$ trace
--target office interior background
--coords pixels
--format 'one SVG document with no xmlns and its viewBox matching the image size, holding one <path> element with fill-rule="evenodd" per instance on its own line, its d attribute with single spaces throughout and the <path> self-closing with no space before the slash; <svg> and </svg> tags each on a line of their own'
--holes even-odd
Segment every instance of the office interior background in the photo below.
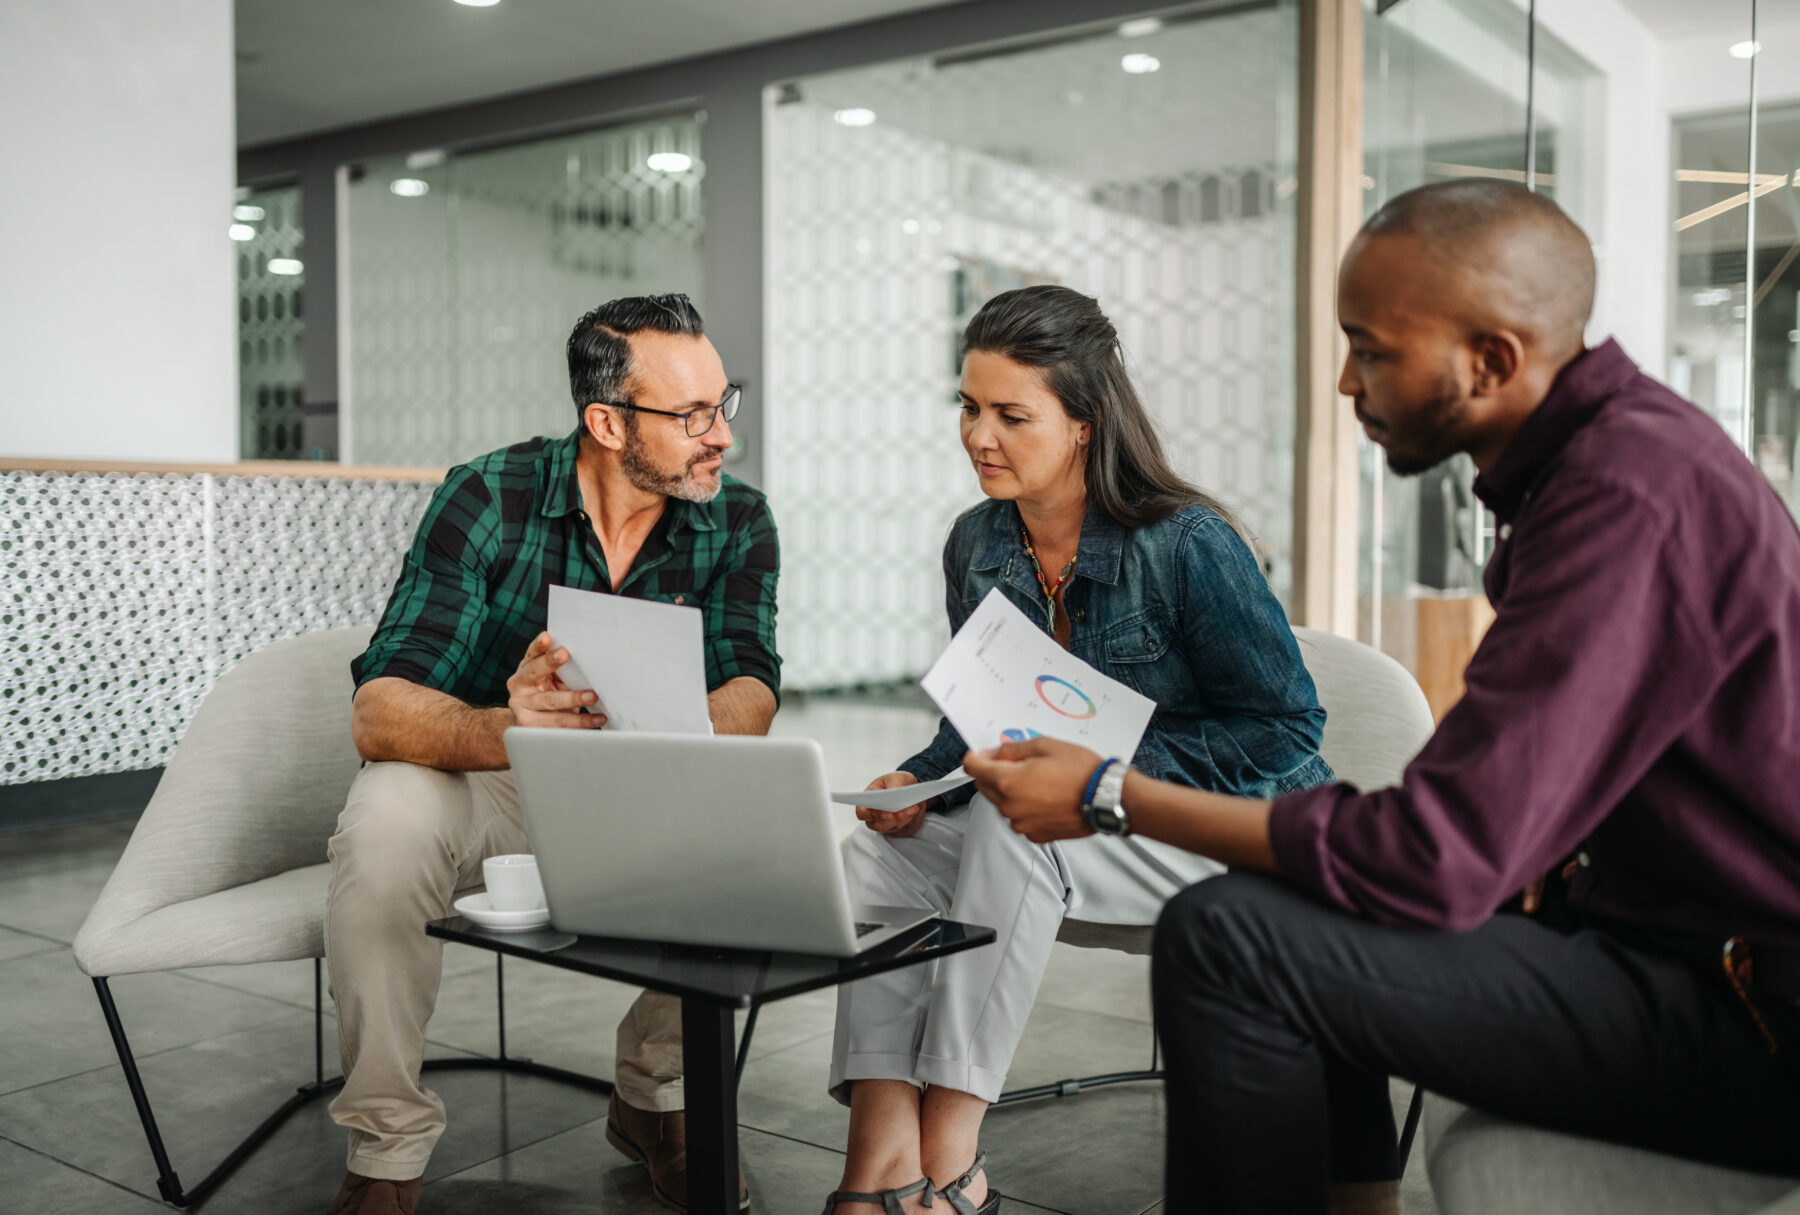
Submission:
<svg viewBox="0 0 1800 1215">
<path fill-rule="evenodd" d="M 1800 502 L 1800 0 L 1228 0 L 1147 9 L 1140 0 L 780 0 L 732 5 L 513 0 L 498 3 L 65 0 L 0 8 L 0 113 L 8 150 L 0 336 L 11 387 L 0 418 L 0 845 L 21 867 L 0 872 L 0 957 L 52 953 L 70 940 L 79 909 L 33 910 L 69 822 L 130 822 L 211 684 L 243 656 L 286 636 L 377 619 L 420 511 L 446 467 L 502 445 L 573 428 L 562 346 L 574 317 L 612 296 L 683 290 L 694 297 L 745 401 L 727 471 L 766 490 L 782 532 L 780 643 L 790 704 L 873 713 L 851 756 L 892 767 L 888 737 L 926 718 L 915 683 L 945 643 L 939 552 L 951 519 L 980 496 L 955 435 L 956 335 L 984 300 L 1015 285 L 1056 281 L 1095 295 L 1120 327 L 1137 382 L 1179 470 L 1241 512 L 1290 620 L 1374 644 L 1413 671 L 1441 716 L 1486 620 L 1479 579 L 1493 537 L 1465 460 L 1410 480 L 1392 475 L 1333 389 L 1344 346 L 1331 314 L 1335 262 L 1359 222 L 1388 197 L 1420 183 L 1478 176 L 1523 182 L 1557 199 L 1592 236 L 1601 270 L 1592 339 L 1615 335 L 1639 363 L 1711 412 L 1791 506 Z M 0 1145 L 63 1159 L 16 1120 L 48 1078 L 0 1045 Z M 141 1142 L 80 1171 L 142 1194 Z"/>
</svg>

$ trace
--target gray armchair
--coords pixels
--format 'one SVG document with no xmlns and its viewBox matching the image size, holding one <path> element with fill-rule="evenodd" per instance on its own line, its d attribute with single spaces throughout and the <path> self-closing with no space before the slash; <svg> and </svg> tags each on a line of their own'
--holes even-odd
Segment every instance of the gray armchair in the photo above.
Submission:
<svg viewBox="0 0 1800 1215">
<path fill-rule="evenodd" d="M 276 643 L 240 661 L 204 698 L 75 942 L 74 960 L 92 979 L 158 1171 L 158 1192 L 173 1205 L 187 1207 L 205 1197 L 297 1108 L 342 1086 L 342 1077 L 326 1079 L 323 1055 L 323 924 L 330 875 L 325 848 L 361 763 L 350 735 L 351 660 L 365 648 L 372 630 L 364 627 L 315 632 Z M 313 1078 L 270 1115 L 199 1184 L 185 1190 L 167 1154 L 108 980 L 121 975 L 186 967 L 313 959 L 316 1027 Z M 611 1088 L 602 1080 L 505 1054 L 503 985 L 497 1057 L 429 1060 L 425 1067 L 487 1067 L 540 1075 L 602 1092 Z"/>
</svg>

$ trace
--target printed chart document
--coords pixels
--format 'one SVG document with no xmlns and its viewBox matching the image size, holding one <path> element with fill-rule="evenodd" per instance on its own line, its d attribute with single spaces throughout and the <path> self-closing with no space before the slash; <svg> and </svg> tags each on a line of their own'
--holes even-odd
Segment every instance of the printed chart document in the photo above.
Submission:
<svg viewBox="0 0 1800 1215">
<path fill-rule="evenodd" d="M 939 795 L 970 782 L 973 778 L 959 769 L 940 779 L 890 789 L 836 792 L 830 794 L 833 802 L 888 812 L 897 811 Z"/>
<path fill-rule="evenodd" d="M 549 588 L 547 628 L 555 644 L 568 650 L 572 659 L 558 671 L 565 684 L 577 690 L 594 689 L 599 701 L 591 710 L 608 716 L 606 729 L 702 734 L 712 733 L 706 692 L 701 611 L 695 608 L 556 586 Z"/>
<path fill-rule="evenodd" d="M 1154 702 L 1076 658 L 1024 615 L 997 588 L 989 592 L 921 682 L 924 687 L 972 749 L 987 750 L 1006 742 L 1044 736 L 1082 744 L 1104 757 L 1120 757 L 1129 763 L 1155 709 Z"/>
</svg>

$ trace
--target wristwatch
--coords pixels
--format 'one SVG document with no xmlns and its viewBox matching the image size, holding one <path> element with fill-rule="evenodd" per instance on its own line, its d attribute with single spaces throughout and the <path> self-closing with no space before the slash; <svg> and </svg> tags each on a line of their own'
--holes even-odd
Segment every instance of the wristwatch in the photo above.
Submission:
<svg viewBox="0 0 1800 1215">
<path fill-rule="evenodd" d="M 1100 834 L 1122 836 L 1130 834 L 1128 815 L 1120 800 L 1125 778 L 1130 769 L 1124 761 L 1114 758 L 1103 762 L 1090 782 L 1088 795 L 1081 809 L 1082 817 L 1089 828 Z"/>
</svg>

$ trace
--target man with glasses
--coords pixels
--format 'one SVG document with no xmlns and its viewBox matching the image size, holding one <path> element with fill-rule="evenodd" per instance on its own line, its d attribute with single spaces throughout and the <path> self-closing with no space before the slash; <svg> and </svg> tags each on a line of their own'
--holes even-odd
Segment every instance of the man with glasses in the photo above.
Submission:
<svg viewBox="0 0 1800 1215">
<path fill-rule="evenodd" d="M 763 495 L 721 472 L 740 398 L 689 299 L 670 295 L 615 300 L 583 316 L 568 341 L 568 366 L 580 426 L 563 439 L 533 439 L 452 469 L 428 506 L 371 645 L 354 663 L 353 736 L 365 761 L 329 846 L 332 874 L 325 935 L 346 1081 L 331 1114 L 351 1131 L 347 1175 L 331 1213 L 413 1213 L 428 1158 L 445 1125 L 444 1103 L 420 1082 L 426 1026 L 437 1001 L 442 943 L 423 934 L 423 923 L 446 915 L 454 892 L 479 883 L 485 857 L 529 850 L 502 735 L 509 725 L 599 729 L 594 693 L 569 689 L 556 674 L 569 657 L 545 631 L 548 588 L 557 585 L 692 606 L 702 611 L 711 718 L 719 733 L 765 734 L 777 707 L 780 665 L 774 641 L 778 549 L 775 525 Z M 645 991 L 617 1029 L 617 1078 L 606 1129 L 610 1143 L 647 1167 L 657 1198 L 685 1210 L 686 1186 L 679 1000 Z"/>
</svg>

